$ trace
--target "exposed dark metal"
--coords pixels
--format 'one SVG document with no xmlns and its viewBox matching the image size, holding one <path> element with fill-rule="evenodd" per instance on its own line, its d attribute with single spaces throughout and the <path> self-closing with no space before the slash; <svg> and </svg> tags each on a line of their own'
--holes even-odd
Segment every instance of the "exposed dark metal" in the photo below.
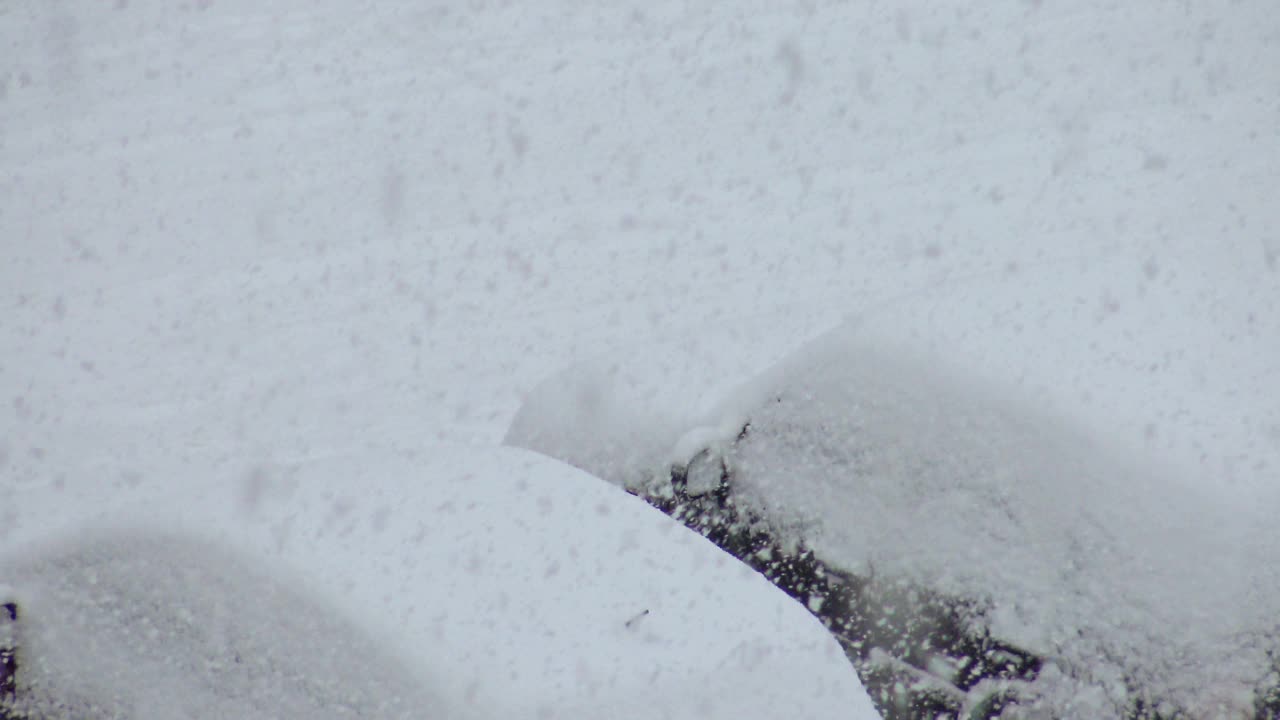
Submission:
<svg viewBox="0 0 1280 720">
<path fill-rule="evenodd" d="M 16 602 L 9 601 L 0 604 L 0 720 L 19 720 L 20 716 L 12 708 L 16 698 L 18 664 L 17 649 L 17 633 L 18 607 Z"/>
</svg>

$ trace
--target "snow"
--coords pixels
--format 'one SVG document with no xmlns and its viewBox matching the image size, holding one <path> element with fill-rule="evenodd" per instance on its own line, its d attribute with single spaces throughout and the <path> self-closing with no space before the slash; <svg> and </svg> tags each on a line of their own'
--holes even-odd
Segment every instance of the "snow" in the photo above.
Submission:
<svg viewBox="0 0 1280 720">
<path fill-rule="evenodd" d="M 955 366 L 1008 380 L 1045 408 L 1166 460 L 1234 503 L 1275 508 L 1280 424 L 1275 403 L 1280 336 L 1275 70 L 1280 64 L 1275 13 L 1265 0 L 1189 4 L 1019 3 L 980 8 L 919 2 L 857 4 L 517 3 L 381 3 L 128 0 L 114 3 L 13 3 L 0 10 L 0 490 L 0 550 L 161 498 L 198 497 L 210 485 L 270 500 L 274 469 L 352 457 L 372 466 L 411 447 L 422 455 L 488 457 L 529 396 L 541 413 L 569 396 L 555 422 L 569 450 L 591 432 L 600 475 L 668 460 L 686 430 L 732 424 L 710 411 L 731 390 L 846 318 L 941 349 Z M 188 501 L 193 526 L 216 529 L 222 517 Z"/>
<path fill-rule="evenodd" d="M 1260 486 L 1250 483 L 1222 486 L 1219 478 L 1199 476 L 1159 455 L 1057 417 L 1030 393 L 1012 392 L 1009 382 L 958 370 L 946 347 L 923 347 L 917 338 L 872 333 L 856 321 L 826 335 L 726 397 L 683 436 L 677 428 L 639 428 L 632 434 L 680 437 L 673 448 L 641 458 L 602 451 L 593 435 L 562 433 L 556 423 L 572 401 L 536 393 L 517 416 L 506 441 L 589 468 L 619 485 L 643 491 L 650 480 L 662 481 L 674 467 L 725 463 L 738 499 L 770 519 L 784 542 L 803 542 L 838 567 L 866 576 L 902 578 L 957 597 L 981 598 L 994 636 L 1048 656 L 1053 666 L 1036 689 L 1055 712 L 1103 717 L 1124 714 L 1127 681 L 1199 716 L 1242 716 L 1252 711 L 1253 694 L 1280 639 L 1274 619 L 1280 615 L 1280 538 L 1274 533 L 1274 504 L 1256 502 Z M 567 386 L 572 373 L 547 385 Z M 617 425 L 644 420 L 620 418 Z"/>
<path fill-rule="evenodd" d="M 215 473 L 189 477 L 180 489 L 106 513 L 58 511 L 37 505 L 62 501 L 50 493 L 18 492 L 29 513 L 62 526 L 21 530 L 0 565 L 31 610 L 24 632 L 24 662 L 52 664 L 58 697 L 108 698 L 135 709 L 132 716 L 160 718 L 246 712 L 253 717 L 301 717 L 337 703 L 359 717 L 461 717 L 619 717 L 877 717 L 838 645 L 812 617 L 764 579 L 639 500 L 568 466 L 522 450 L 439 448 L 330 455 L 261 469 L 241 482 L 227 483 Z M 224 664 L 235 654 L 259 667 L 252 674 Z M 381 708 L 373 700 L 403 700 Z"/>
<path fill-rule="evenodd" d="M 268 573 L 241 558 L 180 535 L 148 535 L 136 532 L 108 534 L 90 533 L 58 546 L 25 553 L 4 566 L 5 574 L 22 587 L 20 651 L 21 710 L 39 716 L 90 711 L 96 717 L 192 718 L 201 717 L 432 717 L 450 714 L 421 678 L 416 677 L 339 617 L 297 589 L 278 568 Z"/>
<path fill-rule="evenodd" d="M 1104 716 L 1123 711 L 1124 695 L 1094 708 L 1081 703 L 1086 691 L 1121 677 L 1201 716 L 1250 712 L 1254 686 L 1270 665 L 1268 655 L 1277 642 L 1280 589 L 1272 564 L 1280 552 L 1269 509 L 1240 507 L 1156 464 L 1144 464 L 1000 392 L 1000 387 L 950 372 L 936 358 L 918 357 L 846 331 L 834 333 L 773 374 L 769 395 L 757 398 L 750 439 L 729 457 L 745 497 L 803 530 L 816 551 L 857 571 L 903 576 L 955 595 L 990 600 L 992 632 L 1023 647 L 1043 650 L 1081 679 L 1045 689 L 1060 710 Z"/>
</svg>

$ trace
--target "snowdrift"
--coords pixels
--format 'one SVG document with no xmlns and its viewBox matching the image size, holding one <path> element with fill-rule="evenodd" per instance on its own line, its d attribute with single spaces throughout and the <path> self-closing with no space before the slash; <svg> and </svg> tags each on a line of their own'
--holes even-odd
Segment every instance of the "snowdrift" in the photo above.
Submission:
<svg viewBox="0 0 1280 720">
<path fill-rule="evenodd" d="M 181 718 L 220 717 L 303 718 L 429 718 L 446 716 L 440 698 L 433 695 L 431 684 L 413 673 L 339 613 L 287 580 L 288 574 L 221 547 L 179 535 L 132 532 L 99 532 L 5 556 L 0 572 L 15 588 L 21 614 L 15 627 L 18 667 L 14 708 L 22 717 Z"/>
</svg>

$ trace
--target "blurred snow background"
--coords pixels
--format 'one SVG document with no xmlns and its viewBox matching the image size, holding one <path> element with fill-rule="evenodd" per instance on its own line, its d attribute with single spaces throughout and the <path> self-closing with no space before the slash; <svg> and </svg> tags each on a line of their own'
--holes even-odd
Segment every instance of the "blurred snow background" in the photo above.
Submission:
<svg viewBox="0 0 1280 720">
<path fill-rule="evenodd" d="M 1273 476 L 1280 465 L 1280 202 L 1280 21 L 1269 1 L 1009 3 L 975 9 L 964 3 L 439 3 L 66 0 L 0 6 L 0 326 L 0 532 L 20 536 L 183 488 L 189 473 L 252 489 L 262 467 L 391 452 L 479 453 L 499 442 L 525 394 L 557 369 L 583 362 L 602 378 L 590 398 L 629 393 L 688 417 L 807 339 L 847 317 L 942 349 L 960 365 L 1012 381 L 1038 400 L 1249 504 L 1280 502 Z"/>
</svg>

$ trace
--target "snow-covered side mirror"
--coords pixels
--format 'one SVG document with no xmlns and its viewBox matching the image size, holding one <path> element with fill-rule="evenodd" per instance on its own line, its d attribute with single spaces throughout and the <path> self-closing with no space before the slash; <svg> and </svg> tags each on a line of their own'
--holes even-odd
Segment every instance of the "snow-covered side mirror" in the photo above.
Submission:
<svg viewBox="0 0 1280 720">
<path fill-rule="evenodd" d="M 707 448 L 694 457 L 687 465 L 684 473 L 685 493 L 691 497 L 703 496 L 720 488 L 725 477 L 725 467 L 721 455 Z"/>
<path fill-rule="evenodd" d="M 676 443 L 671 452 L 672 457 L 678 460 L 671 465 L 671 489 L 677 497 L 698 498 L 714 493 L 722 497 L 728 490 L 727 484 L 730 471 L 728 456 L 734 442 L 740 441 L 747 435 L 750 425 L 749 421 L 743 421 L 739 427 L 738 423 L 731 421 L 723 426 L 702 426 L 685 433 Z M 658 491 L 665 494 L 666 488 L 659 487 Z"/>
</svg>

